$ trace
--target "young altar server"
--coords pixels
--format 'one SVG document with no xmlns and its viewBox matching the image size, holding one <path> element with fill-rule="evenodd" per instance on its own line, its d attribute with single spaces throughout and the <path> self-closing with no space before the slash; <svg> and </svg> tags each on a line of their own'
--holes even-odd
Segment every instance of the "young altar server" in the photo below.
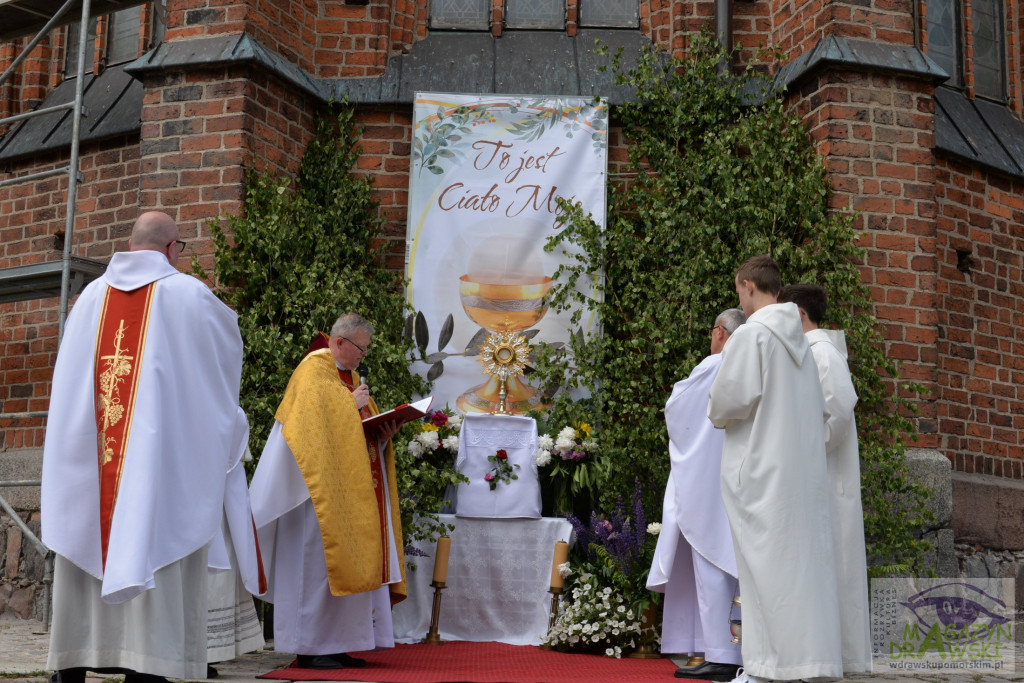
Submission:
<svg viewBox="0 0 1024 683">
<path fill-rule="evenodd" d="M 744 683 L 765 679 L 788 680 L 842 676 L 842 658 L 831 506 L 826 468 L 824 427 L 827 415 L 815 364 L 794 303 L 777 304 L 782 279 L 777 264 L 766 254 L 747 260 L 736 273 L 735 288 L 748 321 L 732 335 L 724 350 L 721 368 L 710 390 L 708 418 L 725 432 L 720 489 L 733 533 L 742 606 L 742 649 L 744 668 L 735 680 Z"/>
<path fill-rule="evenodd" d="M 843 331 L 819 329 L 827 307 L 827 296 L 823 288 L 814 284 L 798 284 L 783 287 L 779 300 L 795 303 L 798 307 L 803 327 L 815 361 L 829 416 L 825 426 L 826 455 L 831 494 L 838 577 L 838 585 L 842 587 L 839 600 L 843 649 L 844 674 L 871 672 L 870 620 L 858 442 L 854 410 L 858 400 L 847 363 L 847 348 Z"/>
</svg>

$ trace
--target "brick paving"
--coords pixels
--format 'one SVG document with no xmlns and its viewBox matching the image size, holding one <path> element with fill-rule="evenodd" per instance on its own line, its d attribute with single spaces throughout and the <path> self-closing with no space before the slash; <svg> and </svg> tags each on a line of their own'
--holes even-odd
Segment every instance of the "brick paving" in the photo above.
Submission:
<svg viewBox="0 0 1024 683">
<path fill-rule="evenodd" d="M 0 618 L 0 679 L 4 683 L 47 683 L 49 674 L 45 669 L 49 636 L 39 621 Z M 892 681 L 896 683 L 1005 683 L 1024 680 L 1024 657 L 1018 656 L 1017 671 L 1022 673 L 1005 672 L 993 674 L 985 672 L 934 673 L 911 675 L 902 675 L 889 672 L 869 675 L 856 675 L 842 680 L 852 683 L 864 683 L 868 681 Z M 293 658 L 292 654 L 274 652 L 271 642 L 265 651 L 247 654 L 230 661 L 214 664 L 219 673 L 216 682 L 233 683 L 267 683 L 256 676 L 286 666 Z M 86 683 L 102 683 L 106 681 L 120 681 L 120 676 L 97 676 L 88 678 Z"/>
</svg>

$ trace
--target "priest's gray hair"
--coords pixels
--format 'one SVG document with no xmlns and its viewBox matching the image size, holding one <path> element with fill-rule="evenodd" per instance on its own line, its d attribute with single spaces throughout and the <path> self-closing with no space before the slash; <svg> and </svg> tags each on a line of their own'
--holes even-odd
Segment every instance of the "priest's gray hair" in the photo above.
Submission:
<svg viewBox="0 0 1024 683">
<path fill-rule="evenodd" d="M 339 317 L 332 326 L 330 332 L 332 338 L 353 336 L 357 331 L 361 330 L 372 336 L 375 331 L 374 326 L 362 316 L 356 313 L 350 312 Z"/>
<path fill-rule="evenodd" d="M 732 308 L 724 311 L 718 315 L 715 321 L 715 325 L 720 325 L 724 329 L 726 333 L 730 335 L 741 325 L 745 323 L 746 318 L 742 310 L 738 308 Z"/>
</svg>

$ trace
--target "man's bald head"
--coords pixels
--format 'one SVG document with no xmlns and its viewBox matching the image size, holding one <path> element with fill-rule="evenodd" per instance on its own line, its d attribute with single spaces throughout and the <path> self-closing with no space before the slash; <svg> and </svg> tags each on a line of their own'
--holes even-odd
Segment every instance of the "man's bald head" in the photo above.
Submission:
<svg viewBox="0 0 1024 683">
<path fill-rule="evenodd" d="M 151 211 L 142 214 L 134 224 L 129 242 L 130 251 L 151 250 L 161 252 L 167 257 L 170 264 L 175 266 L 179 252 L 177 241 L 180 236 L 179 230 L 172 218 L 163 212 Z"/>
</svg>

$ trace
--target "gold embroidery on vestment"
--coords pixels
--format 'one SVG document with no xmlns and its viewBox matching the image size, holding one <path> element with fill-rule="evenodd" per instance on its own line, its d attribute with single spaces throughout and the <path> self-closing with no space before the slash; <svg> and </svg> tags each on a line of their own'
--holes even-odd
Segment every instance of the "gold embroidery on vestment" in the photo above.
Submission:
<svg viewBox="0 0 1024 683">
<path fill-rule="evenodd" d="M 97 398 L 102 412 L 103 422 L 100 432 L 100 439 L 104 454 L 103 465 L 109 463 L 113 456 L 113 449 L 110 445 L 115 439 L 106 437 L 107 429 L 117 424 L 124 415 L 125 408 L 121 403 L 119 385 L 124 382 L 124 377 L 132 375 L 133 369 L 132 361 L 135 359 L 130 350 L 121 346 L 124 335 L 124 320 L 122 319 L 114 336 L 116 346 L 112 355 L 101 356 L 100 360 L 105 362 L 105 367 L 100 376 L 100 394 Z"/>
</svg>

